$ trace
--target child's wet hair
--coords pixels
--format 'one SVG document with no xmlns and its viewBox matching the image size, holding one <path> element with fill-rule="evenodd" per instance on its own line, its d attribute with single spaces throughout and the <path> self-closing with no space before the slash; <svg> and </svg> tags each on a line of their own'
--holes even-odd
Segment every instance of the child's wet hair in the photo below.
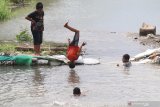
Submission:
<svg viewBox="0 0 160 107">
<path fill-rule="evenodd" d="M 128 62 L 130 58 L 130 55 L 128 54 L 124 54 L 122 60 L 124 62 Z"/>
<path fill-rule="evenodd" d="M 76 95 L 80 95 L 81 93 L 81 91 L 79 87 L 75 87 L 73 90 L 73 94 Z"/>
</svg>

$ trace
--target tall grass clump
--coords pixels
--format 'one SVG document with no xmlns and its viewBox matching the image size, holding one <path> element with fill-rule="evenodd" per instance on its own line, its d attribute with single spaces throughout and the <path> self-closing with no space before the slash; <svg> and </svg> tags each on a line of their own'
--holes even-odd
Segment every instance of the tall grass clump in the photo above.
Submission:
<svg viewBox="0 0 160 107">
<path fill-rule="evenodd" d="M 10 52 L 13 51 L 11 52 L 15 51 L 15 45 L 10 43 L 2 43 L 4 44 L 0 44 L 0 52 Z"/>
<path fill-rule="evenodd" d="M 11 9 L 9 7 L 9 1 L 7 0 L 0 0 L 0 21 L 3 21 L 9 19 L 11 15 Z"/>
<path fill-rule="evenodd" d="M 27 29 L 22 29 L 24 30 L 20 30 L 22 31 L 18 34 L 16 36 L 17 41 L 21 43 L 26 42 L 31 42 L 32 41 L 32 37 L 29 33 Z"/>
</svg>

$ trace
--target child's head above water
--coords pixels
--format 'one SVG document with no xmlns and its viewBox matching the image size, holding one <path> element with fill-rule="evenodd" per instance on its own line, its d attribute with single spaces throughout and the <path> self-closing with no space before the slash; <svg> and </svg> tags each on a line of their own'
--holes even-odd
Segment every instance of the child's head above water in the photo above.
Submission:
<svg viewBox="0 0 160 107">
<path fill-rule="evenodd" d="M 124 54 L 122 58 L 122 62 L 124 63 L 129 62 L 130 56 L 131 55 L 125 54 Z"/>
<path fill-rule="evenodd" d="M 73 95 L 76 96 L 80 96 L 81 95 L 81 91 L 80 88 L 76 87 L 73 89 Z"/>
</svg>

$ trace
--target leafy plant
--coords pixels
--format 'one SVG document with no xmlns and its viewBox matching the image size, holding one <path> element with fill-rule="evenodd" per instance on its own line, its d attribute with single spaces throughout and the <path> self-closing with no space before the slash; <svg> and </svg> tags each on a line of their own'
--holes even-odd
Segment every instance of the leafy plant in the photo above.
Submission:
<svg viewBox="0 0 160 107">
<path fill-rule="evenodd" d="M 31 42 L 32 40 L 32 38 L 30 34 L 29 34 L 27 29 L 22 30 L 18 35 L 17 33 L 16 37 L 17 41 L 20 42 Z"/>
</svg>

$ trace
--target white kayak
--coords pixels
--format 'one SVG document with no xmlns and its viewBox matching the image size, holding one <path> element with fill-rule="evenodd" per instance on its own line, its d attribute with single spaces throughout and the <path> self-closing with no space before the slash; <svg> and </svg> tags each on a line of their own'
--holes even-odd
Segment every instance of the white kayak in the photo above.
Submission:
<svg viewBox="0 0 160 107">
<path fill-rule="evenodd" d="M 80 55 L 77 61 L 76 59 L 76 63 L 79 64 L 93 65 L 100 64 L 100 60 L 99 59 L 89 58 L 84 58 L 81 56 Z"/>
<path fill-rule="evenodd" d="M 154 62 L 150 59 L 143 59 L 135 63 L 144 64 L 148 63 L 152 63 Z"/>
<path fill-rule="evenodd" d="M 144 52 L 138 54 L 131 59 L 133 60 L 139 60 L 149 56 L 150 55 L 156 52 L 160 52 L 160 48 L 155 48 L 157 49 L 149 49 Z"/>
<path fill-rule="evenodd" d="M 160 64 L 160 58 L 158 55 L 157 57 L 153 59 L 149 59 L 148 57 L 153 54 L 156 53 L 160 53 L 160 48 L 155 48 L 157 49 L 149 49 L 144 52 L 138 54 L 132 58 L 131 57 L 131 61 L 136 61 L 136 63 L 141 63 L 146 64 L 144 63 L 149 63 L 156 64 L 154 63 L 159 64 Z"/>
<path fill-rule="evenodd" d="M 55 55 L 51 56 L 37 56 L 36 58 L 40 59 L 49 60 L 52 62 L 62 62 L 66 64 L 70 61 L 65 57 L 67 56 L 64 55 Z M 79 56 L 78 60 L 75 61 L 76 64 L 80 64 L 93 65 L 100 64 L 100 60 L 99 59 L 89 58 L 84 58 L 81 56 Z"/>
</svg>

